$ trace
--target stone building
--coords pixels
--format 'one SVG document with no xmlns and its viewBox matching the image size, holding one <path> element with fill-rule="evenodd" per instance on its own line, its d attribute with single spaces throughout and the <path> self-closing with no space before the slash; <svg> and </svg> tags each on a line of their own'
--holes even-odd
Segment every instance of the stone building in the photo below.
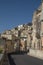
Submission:
<svg viewBox="0 0 43 65">
<path fill-rule="evenodd" d="M 13 44 L 12 40 L 8 39 L 5 39 L 5 51 L 6 53 L 10 53 L 14 52 L 14 42 Z"/>
<path fill-rule="evenodd" d="M 12 34 L 17 37 L 18 37 L 18 28 L 16 27 L 12 29 L 11 30 Z"/>
<path fill-rule="evenodd" d="M 0 38 L 0 53 L 2 51 L 3 54 L 5 50 L 4 48 L 5 44 L 5 40 L 2 38 Z"/>
<path fill-rule="evenodd" d="M 6 31 L 6 33 L 1 34 L 1 38 L 4 40 L 2 42 L 4 46 L 3 50 L 4 48 L 4 52 L 8 53 L 13 52 L 14 52 L 14 44 L 12 39 L 13 35 L 8 31 Z"/>
<path fill-rule="evenodd" d="M 26 24 L 22 26 L 24 26 L 24 28 L 20 30 L 20 39 L 21 47 L 22 51 L 27 51 L 29 49 L 31 42 L 31 32 L 32 34 L 31 30 L 32 26 Z"/>
<path fill-rule="evenodd" d="M 36 49 L 40 49 L 40 51 L 43 47 L 43 0 L 42 0 L 41 4 L 38 9 L 34 12 L 33 16 L 32 25 L 33 29 L 32 34 L 33 39 L 32 42 L 32 48 Z"/>
<path fill-rule="evenodd" d="M 21 26 L 18 26 L 18 29 L 17 27 L 13 29 L 6 31 L 2 34 L 1 33 L 1 37 L 5 39 L 5 41 L 6 51 L 9 52 L 21 51 L 25 51 L 29 49 L 31 45 L 31 36 L 32 30 L 31 32 L 32 28 L 32 25 L 28 24 L 25 24 Z"/>
<path fill-rule="evenodd" d="M 32 23 L 31 25 L 29 24 L 28 23 L 28 27 L 27 34 L 28 32 L 27 39 L 27 45 L 28 49 L 31 48 L 32 42 Z"/>
</svg>

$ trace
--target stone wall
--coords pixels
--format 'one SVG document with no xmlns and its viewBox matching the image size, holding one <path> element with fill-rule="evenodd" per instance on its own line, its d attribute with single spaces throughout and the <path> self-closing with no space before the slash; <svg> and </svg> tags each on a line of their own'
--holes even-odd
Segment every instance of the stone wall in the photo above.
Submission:
<svg viewBox="0 0 43 65">
<path fill-rule="evenodd" d="M 36 57 L 43 60 L 43 51 L 39 50 L 30 49 L 29 53 L 26 54 L 34 57 Z"/>
</svg>

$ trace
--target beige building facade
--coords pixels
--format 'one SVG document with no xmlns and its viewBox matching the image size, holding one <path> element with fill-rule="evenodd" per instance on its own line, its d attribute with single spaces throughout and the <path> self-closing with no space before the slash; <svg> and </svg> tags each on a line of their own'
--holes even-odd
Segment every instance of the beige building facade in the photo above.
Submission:
<svg viewBox="0 0 43 65">
<path fill-rule="evenodd" d="M 33 17 L 32 23 L 33 25 L 32 24 L 33 29 L 32 36 L 33 37 L 32 44 L 32 48 L 39 49 L 41 50 L 43 47 L 43 0 L 39 8 L 34 12 Z"/>
</svg>

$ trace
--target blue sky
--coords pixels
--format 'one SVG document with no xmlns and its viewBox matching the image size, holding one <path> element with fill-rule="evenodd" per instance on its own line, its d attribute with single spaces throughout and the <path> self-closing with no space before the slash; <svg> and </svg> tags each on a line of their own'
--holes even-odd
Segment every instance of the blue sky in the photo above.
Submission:
<svg viewBox="0 0 43 65">
<path fill-rule="evenodd" d="M 19 25 L 27 23 L 32 21 L 33 12 L 37 9 L 41 2 L 41 0 L 0 0 L 0 33 L 6 30 L 12 29 L 13 28 Z"/>
</svg>

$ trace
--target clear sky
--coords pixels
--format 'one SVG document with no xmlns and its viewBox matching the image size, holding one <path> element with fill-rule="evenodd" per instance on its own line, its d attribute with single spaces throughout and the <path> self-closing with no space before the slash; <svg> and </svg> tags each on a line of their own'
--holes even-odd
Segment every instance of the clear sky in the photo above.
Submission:
<svg viewBox="0 0 43 65">
<path fill-rule="evenodd" d="M 0 0 L 0 33 L 4 31 L 4 30 L 8 30 L 13 28 L 19 25 L 27 23 L 32 21 L 32 16 L 34 11 L 37 9 L 41 2 L 41 0 Z"/>
</svg>

